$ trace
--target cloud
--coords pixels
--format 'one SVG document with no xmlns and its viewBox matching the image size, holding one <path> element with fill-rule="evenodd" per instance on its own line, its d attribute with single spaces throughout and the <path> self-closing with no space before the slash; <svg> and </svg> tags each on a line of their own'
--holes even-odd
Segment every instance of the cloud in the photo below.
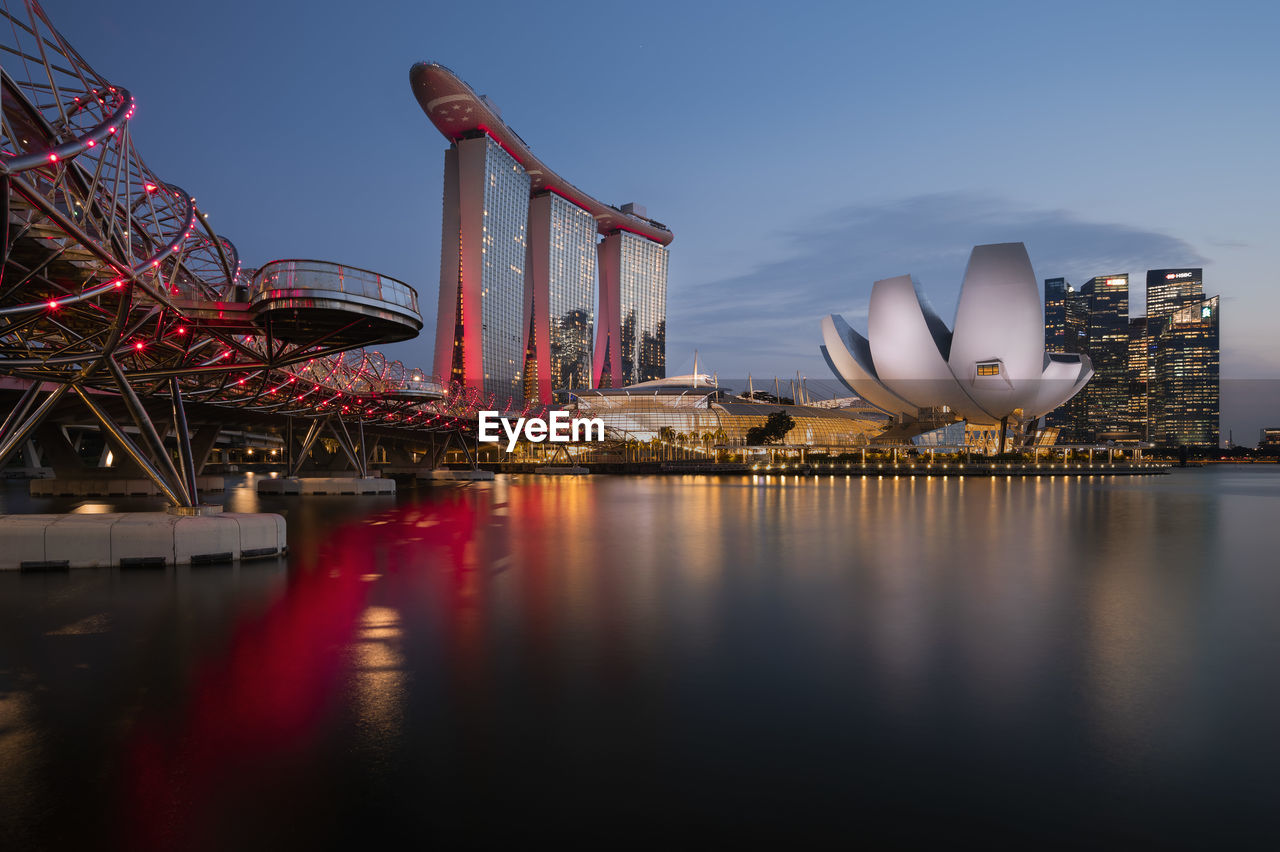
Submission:
<svg viewBox="0 0 1280 852">
<path fill-rule="evenodd" d="M 856 326 L 865 313 L 873 281 L 895 275 L 914 274 L 943 318 L 951 320 L 968 256 L 973 245 L 1015 241 L 1025 242 L 1038 278 L 1063 276 L 1078 285 L 1096 275 L 1131 273 L 1131 292 L 1140 297 L 1145 269 L 1179 266 L 1204 266 L 1208 261 L 1182 239 L 1126 225 L 1089 220 L 1067 211 L 1029 208 L 1000 198 L 970 193 L 949 193 L 912 197 L 880 204 L 855 205 L 828 212 L 785 236 L 792 249 L 784 258 L 765 262 L 749 273 L 681 288 L 671 293 L 669 309 L 668 360 L 676 368 L 696 346 L 702 352 L 701 366 L 726 374 L 789 375 L 799 368 L 814 376 L 826 370 L 818 353 L 820 317 L 828 313 L 841 313 Z"/>
</svg>

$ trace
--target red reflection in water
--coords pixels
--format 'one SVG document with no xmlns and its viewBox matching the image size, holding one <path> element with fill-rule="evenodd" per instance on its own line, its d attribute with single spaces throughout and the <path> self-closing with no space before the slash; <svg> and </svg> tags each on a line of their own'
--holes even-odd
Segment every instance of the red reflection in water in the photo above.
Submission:
<svg viewBox="0 0 1280 852">
<path fill-rule="evenodd" d="M 334 530 L 316 549 L 304 548 L 291 568 L 288 589 L 262 614 L 239 623 L 225 652 L 197 667 L 189 693 L 177 719 L 151 718 L 139 723 L 127 747 L 127 848 L 153 849 L 216 843 L 217 825 L 227 818 L 228 805 L 246 795 L 244 788 L 269 789 L 274 779 L 290 777 L 284 765 L 304 754 L 334 710 L 348 666 L 344 650 L 352 641 L 367 603 L 370 574 L 437 565 L 463 569 L 475 559 L 477 512 L 465 500 L 435 505 L 406 507 Z M 454 581 L 462 598 L 471 582 L 467 570 L 457 570 Z"/>
</svg>

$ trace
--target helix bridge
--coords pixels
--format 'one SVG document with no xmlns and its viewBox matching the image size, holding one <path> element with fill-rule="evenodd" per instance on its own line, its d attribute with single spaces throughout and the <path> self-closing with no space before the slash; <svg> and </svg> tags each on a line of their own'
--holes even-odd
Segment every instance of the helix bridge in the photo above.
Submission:
<svg viewBox="0 0 1280 852">
<path fill-rule="evenodd" d="M 1 466 L 50 414 L 75 406 L 117 444 L 176 507 L 199 503 L 187 412 L 191 407 L 252 416 L 304 432 L 299 460 L 322 434 L 336 441 L 357 471 L 366 471 L 365 429 L 413 440 L 428 436 L 457 434 L 473 426 L 477 409 L 502 407 L 475 389 L 441 381 L 367 347 L 415 338 L 422 326 L 414 288 L 377 272 L 325 261 L 289 258 L 245 267 L 232 241 L 216 232 L 194 194 L 152 172 L 140 157 L 130 132 L 137 105 L 128 90 L 101 77 L 57 31 L 37 2 L 5 0 L 0 15 L 2 134 L 0 141 L 0 213 L 5 221 L 0 299 L 0 381 L 17 398 L 0 426 Z"/>
</svg>

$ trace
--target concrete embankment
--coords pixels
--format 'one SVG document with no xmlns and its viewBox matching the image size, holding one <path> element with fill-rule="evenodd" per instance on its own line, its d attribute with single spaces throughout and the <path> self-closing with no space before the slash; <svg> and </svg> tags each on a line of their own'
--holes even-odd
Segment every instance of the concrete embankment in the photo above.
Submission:
<svg viewBox="0 0 1280 852">
<path fill-rule="evenodd" d="M 287 552 L 285 520 L 280 515 L 263 513 L 224 513 L 217 507 L 199 507 L 188 510 L 91 514 L 27 514 L 0 516 L 0 570 L 48 570 L 91 567 L 157 567 L 186 564 L 207 564 L 276 556 Z"/>
</svg>

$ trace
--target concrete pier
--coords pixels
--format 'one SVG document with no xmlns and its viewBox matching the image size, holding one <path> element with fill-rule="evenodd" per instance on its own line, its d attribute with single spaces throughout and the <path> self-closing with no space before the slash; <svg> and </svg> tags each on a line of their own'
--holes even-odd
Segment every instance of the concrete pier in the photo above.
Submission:
<svg viewBox="0 0 1280 852">
<path fill-rule="evenodd" d="M 490 481 L 494 479 L 494 475 L 492 471 L 476 469 L 432 469 L 419 471 L 417 475 L 417 479 L 455 481 Z"/>
<path fill-rule="evenodd" d="M 92 497 L 121 496 L 161 496 L 161 492 L 150 479 L 121 477 L 75 477 L 71 478 L 32 479 L 29 486 L 30 496 L 37 497 L 71 496 Z M 196 477 L 198 491 L 202 494 L 225 491 L 224 477 L 207 475 Z"/>
<path fill-rule="evenodd" d="M 261 478 L 257 479 L 257 492 L 262 495 L 384 495 L 397 493 L 394 479 L 378 477 L 365 477 L 335 476 L 333 477 L 295 477 Z"/>
<path fill-rule="evenodd" d="M 538 467 L 534 469 L 534 473 L 545 475 L 574 476 L 586 475 L 591 472 L 587 467 L 572 465 L 554 465 Z"/>
<path fill-rule="evenodd" d="M 43 570 L 94 567 L 160 567 L 178 564 L 208 564 L 281 555 L 287 551 L 285 520 L 278 514 L 223 513 L 216 507 L 197 507 L 198 514 L 180 514 L 176 512 L 150 512 L 83 514 L 0 515 L 0 570 Z"/>
</svg>

